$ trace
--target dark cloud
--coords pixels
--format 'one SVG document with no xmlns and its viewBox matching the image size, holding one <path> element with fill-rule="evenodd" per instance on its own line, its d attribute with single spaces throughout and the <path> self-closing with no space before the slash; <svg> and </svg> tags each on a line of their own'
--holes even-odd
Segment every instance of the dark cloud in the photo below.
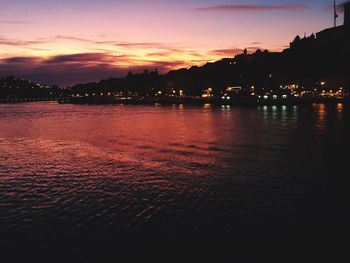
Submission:
<svg viewBox="0 0 350 263">
<path fill-rule="evenodd" d="M 265 50 L 264 49 L 258 46 L 250 46 L 248 47 L 247 48 L 248 51 Z"/>
<path fill-rule="evenodd" d="M 68 63 L 86 63 L 95 62 L 93 63 L 100 62 L 112 62 L 112 56 L 109 55 L 105 53 L 81 53 L 81 54 L 61 55 L 55 56 L 45 60 L 45 63 L 49 64 Z"/>
<path fill-rule="evenodd" d="M 47 58 L 35 57 L 13 57 L 0 59 L 0 76 L 13 75 L 18 76 L 35 81 L 51 84 L 58 84 L 64 86 L 93 81 L 98 81 L 105 78 L 114 77 L 124 77 L 130 69 L 135 72 L 141 72 L 145 69 L 152 69 L 157 68 L 161 73 L 165 73 L 172 69 L 182 66 L 188 65 L 188 61 L 179 61 L 163 62 L 148 60 L 143 60 L 139 58 L 131 57 L 127 55 L 117 56 L 107 53 L 81 53 L 83 54 L 60 55 Z"/>
<path fill-rule="evenodd" d="M 152 52 L 147 54 L 147 56 L 154 56 L 163 57 L 167 57 L 173 54 L 172 52 L 168 51 L 162 51 L 158 52 Z"/>
<path fill-rule="evenodd" d="M 243 53 L 243 49 L 237 48 L 234 48 L 230 49 L 220 49 L 208 51 L 210 55 L 219 56 L 229 57 L 233 57 L 238 54 Z"/>
<path fill-rule="evenodd" d="M 147 64 L 148 63 L 152 65 L 152 67 L 157 67 L 161 72 L 165 72 L 170 70 L 172 69 L 176 69 L 183 66 L 188 65 L 188 62 L 186 61 L 176 60 L 178 61 L 157 61 L 147 60 Z"/>
<path fill-rule="evenodd" d="M 115 46 L 120 47 L 126 49 L 160 49 L 172 51 L 177 51 L 180 47 L 174 44 L 169 43 L 147 42 L 124 42 L 108 40 L 104 41 L 95 40 L 84 38 L 77 37 L 66 35 L 59 35 L 48 38 L 38 38 L 31 40 L 10 39 L 0 35 L 0 45 L 13 46 L 30 48 L 34 48 L 29 46 L 33 45 L 37 45 L 49 43 L 54 43 L 58 40 L 68 40 L 80 42 L 88 43 L 96 45 L 104 45 Z"/>
<path fill-rule="evenodd" d="M 50 84 L 69 85 L 81 82 L 96 81 L 100 79 L 115 76 L 121 76 L 126 70 L 121 67 L 115 66 L 107 62 L 110 61 L 112 56 L 110 54 L 100 53 L 89 53 L 85 54 L 62 55 L 47 58 L 35 57 L 13 57 L 0 60 L 0 76 L 13 75 L 18 76 L 35 81 L 48 83 Z"/>
<path fill-rule="evenodd" d="M 0 19 L 0 23 L 3 24 L 27 24 L 31 23 L 29 21 L 15 20 L 6 20 Z"/>
<path fill-rule="evenodd" d="M 88 39 L 76 37 L 63 35 L 58 35 L 54 37 L 56 39 L 71 40 L 83 42 L 95 43 L 95 41 Z"/>
<path fill-rule="evenodd" d="M 7 58 L 2 60 L 3 63 L 5 64 L 9 64 L 13 63 L 13 64 L 30 63 L 34 63 L 38 62 L 38 58 L 32 57 L 10 57 L 12 58 Z"/>
<path fill-rule="evenodd" d="M 50 41 L 43 39 L 25 40 L 14 39 L 10 39 L 2 36 L 0 36 L 0 45 L 12 46 L 23 47 L 28 47 L 26 46 L 41 44 L 47 43 Z"/>
<path fill-rule="evenodd" d="M 308 9 L 309 7 L 303 4 L 280 5 L 263 5 L 243 4 L 233 4 L 229 5 L 220 5 L 196 8 L 195 10 L 201 12 L 256 12 L 277 11 L 287 11 L 291 12 L 302 11 Z"/>
<path fill-rule="evenodd" d="M 219 56 L 229 58 L 229 57 L 231 58 L 237 55 L 238 54 L 242 54 L 244 51 L 244 49 L 238 48 L 233 48 L 229 49 L 222 49 L 212 50 L 208 52 L 210 54 L 208 55 Z M 250 46 L 246 48 L 248 52 L 249 53 L 253 53 L 257 51 L 258 49 L 263 50 L 265 50 L 257 46 Z"/>
<path fill-rule="evenodd" d="M 157 52 L 153 52 L 147 53 L 147 56 L 154 57 L 152 56 L 163 57 L 168 57 L 175 54 L 180 55 L 192 56 L 193 57 L 203 58 L 203 55 L 196 51 L 188 50 L 172 49 L 168 49 L 170 50 L 161 50 Z"/>
<path fill-rule="evenodd" d="M 66 35 L 58 35 L 54 37 L 53 36 L 52 41 L 61 40 L 70 40 L 80 42 L 82 42 L 94 44 L 114 45 L 116 45 L 117 41 L 100 41 L 84 38 L 77 37 Z"/>
<path fill-rule="evenodd" d="M 131 48 L 136 49 L 134 48 L 145 49 L 149 49 L 153 48 L 160 49 L 174 49 L 174 45 L 172 44 L 168 44 L 156 42 L 124 42 L 107 40 L 105 41 L 94 40 L 90 39 L 71 36 L 65 35 L 58 35 L 53 38 L 53 41 L 58 39 L 69 40 L 88 43 L 97 44 L 116 46 L 124 48 Z"/>
<path fill-rule="evenodd" d="M 115 43 L 116 46 L 124 47 L 141 48 L 158 48 L 160 47 L 163 48 L 167 46 L 161 43 L 143 42 L 138 43 L 134 43 L 130 42 L 131 43 L 124 42 L 120 42 L 122 43 Z"/>
</svg>

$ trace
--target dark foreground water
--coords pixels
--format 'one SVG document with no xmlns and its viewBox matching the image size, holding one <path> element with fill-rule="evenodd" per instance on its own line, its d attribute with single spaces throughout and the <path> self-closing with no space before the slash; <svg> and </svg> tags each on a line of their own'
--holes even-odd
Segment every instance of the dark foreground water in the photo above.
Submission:
<svg viewBox="0 0 350 263">
<path fill-rule="evenodd" d="M 350 244 L 350 175 L 349 171 L 350 123 L 350 108 L 347 104 L 279 107 L 224 108 L 171 106 L 167 107 L 147 106 L 88 106 L 60 105 L 53 103 L 29 103 L 13 105 L 0 105 L 0 240 L 0 262 L 10 262 L 21 258 L 65 262 L 109 262 L 125 256 L 190 256 L 223 257 L 245 261 L 258 262 L 262 259 L 276 259 L 280 262 L 315 262 L 321 258 L 336 262 L 344 259 Z"/>
</svg>

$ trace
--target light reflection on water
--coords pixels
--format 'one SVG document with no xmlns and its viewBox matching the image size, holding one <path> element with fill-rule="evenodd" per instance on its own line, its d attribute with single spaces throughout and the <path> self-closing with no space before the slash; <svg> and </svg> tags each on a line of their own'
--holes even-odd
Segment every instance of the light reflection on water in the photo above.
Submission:
<svg viewBox="0 0 350 263">
<path fill-rule="evenodd" d="M 346 105 L 282 106 L 265 106 L 241 108 L 224 106 L 218 108 L 207 105 L 202 107 L 178 106 L 88 106 L 60 105 L 52 103 L 31 103 L 33 104 L 0 105 L 0 214 L 1 232 L 10 241 L 16 243 L 12 238 L 25 235 L 45 244 L 50 233 L 75 239 L 102 240 L 107 236 L 114 242 L 125 241 L 130 236 L 139 238 L 152 233 L 155 237 L 192 236 L 210 236 L 223 235 L 230 239 L 257 234 L 273 237 L 283 235 L 288 239 L 298 238 L 301 228 L 307 229 L 303 240 L 313 237 L 321 226 L 327 228 L 326 221 L 318 217 L 319 207 L 313 206 L 313 213 L 309 212 L 309 205 L 313 204 L 315 195 L 321 203 L 330 185 L 329 171 L 341 170 L 342 156 L 333 156 L 334 151 L 340 152 L 349 146 L 349 110 Z M 338 164 L 338 169 L 331 165 L 335 158 Z M 322 209 L 335 209 L 325 205 Z M 318 176 L 316 185 L 313 176 Z"/>
</svg>

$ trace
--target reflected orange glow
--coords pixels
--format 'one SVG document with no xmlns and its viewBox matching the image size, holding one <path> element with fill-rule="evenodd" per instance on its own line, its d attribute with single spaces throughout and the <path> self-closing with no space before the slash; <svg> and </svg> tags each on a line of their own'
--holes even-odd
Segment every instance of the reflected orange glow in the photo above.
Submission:
<svg viewBox="0 0 350 263">
<path fill-rule="evenodd" d="M 314 109 L 316 112 L 318 117 L 317 122 L 317 131 L 322 133 L 322 131 L 323 133 L 326 125 L 326 117 L 327 111 L 326 113 L 326 108 L 325 104 L 314 104 Z"/>
<path fill-rule="evenodd" d="M 337 106 L 337 111 L 338 113 L 342 113 L 344 108 L 344 107 L 342 103 L 338 103 Z"/>
</svg>

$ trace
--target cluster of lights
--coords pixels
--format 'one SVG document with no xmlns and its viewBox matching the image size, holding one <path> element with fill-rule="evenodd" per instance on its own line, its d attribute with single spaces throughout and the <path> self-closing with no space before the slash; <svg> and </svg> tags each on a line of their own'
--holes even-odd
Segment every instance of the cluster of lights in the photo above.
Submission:
<svg viewBox="0 0 350 263">
<path fill-rule="evenodd" d="M 287 99 L 288 97 L 288 95 L 284 94 L 280 97 L 283 99 Z M 272 99 L 275 100 L 279 99 L 278 98 L 278 95 L 272 95 Z M 265 100 L 267 100 L 271 97 L 268 95 L 264 95 L 263 98 Z M 258 97 L 259 98 L 261 98 L 260 94 Z"/>
<path fill-rule="evenodd" d="M 322 90 L 321 94 L 319 94 L 323 97 L 342 97 L 344 95 L 343 88 L 341 87 L 339 87 L 339 89 L 335 91 L 334 90 L 330 90 L 327 92 L 326 90 Z"/>
<path fill-rule="evenodd" d="M 299 89 L 299 85 L 297 84 L 289 84 L 287 85 L 280 85 L 280 89 L 287 90 L 289 90 L 293 91 Z"/>
<path fill-rule="evenodd" d="M 203 91 L 202 98 L 208 98 L 213 97 L 213 89 L 212 88 L 208 88 L 208 89 Z"/>
<path fill-rule="evenodd" d="M 162 96 L 162 95 L 164 96 L 175 97 L 177 92 L 175 91 L 177 90 L 173 90 L 172 89 L 171 94 L 168 94 L 164 92 L 159 90 L 159 92 L 158 90 L 155 94 L 155 96 Z M 184 92 L 183 90 L 179 90 L 178 92 L 180 97 L 184 96 Z"/>
</svg>

